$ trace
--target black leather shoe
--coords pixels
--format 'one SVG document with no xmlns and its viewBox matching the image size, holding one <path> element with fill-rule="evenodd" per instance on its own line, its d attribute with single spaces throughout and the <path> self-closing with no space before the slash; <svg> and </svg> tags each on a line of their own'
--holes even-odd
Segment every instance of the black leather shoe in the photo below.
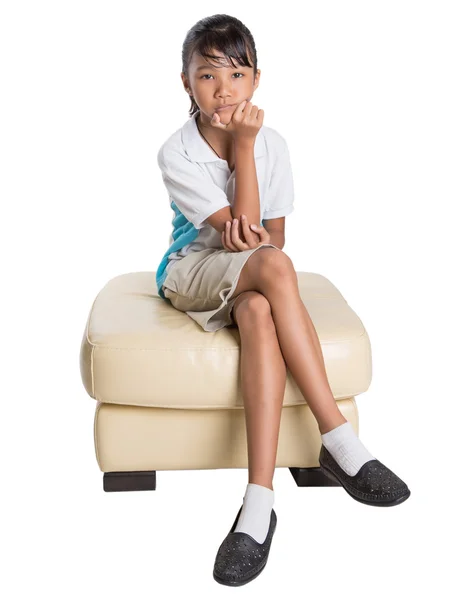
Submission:
<svg viewBox="0 0 470 600">
<path fill-rule="evenodd" d="M 218 583 L 230 586 L 241 586 L 253 580 L 259 575 L 266 565 L 274 532 L 276 528 L 277 520 L 276 512 L 272 509 L 269 529 L 264 543 L 259 543 L 249 534 L 242 532 L 234 532 L 243 504 L 239 511 L 230 531 L 220 546 L 214 563 L 213 576 Z"/>
<path fill-rule="evenodd" d="M 375 458 L 366 462 L 354 476 L 350 476 L 340 467 L 326 447 L 322 444 L 319 457 L 320 469 L 329 477 L 344 487 L 348 494 L 356 500 L 365 504 L 376 506 L 395 506 L 407 500 L 411 493 L 406 484 L 381 462 Z"/>
</svg>

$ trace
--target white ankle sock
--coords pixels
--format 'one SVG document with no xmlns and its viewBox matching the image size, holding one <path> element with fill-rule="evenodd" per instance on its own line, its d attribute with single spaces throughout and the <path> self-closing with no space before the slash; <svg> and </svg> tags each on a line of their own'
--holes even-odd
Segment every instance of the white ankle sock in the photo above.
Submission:
<svg viewBox="0 0 470 600">
<path fill-rule="evenodd" d="M 366 462 L 375 458 L 369 452 L 358 438 L 350 422 L 348 421 L 321 435 L 322 442 L 342 469 L 348 474 L 352 476 L 356 475 L 359 470 Z"/>
<path fill-rule="evenodd" d="M 259 544 L 265 541 L 269 528 L 272 508 L 274 503 L 274 491 L 267 487 L 252 483 L 248 483 L 244 497 L 243 506 L 236 526 L 233 532 L 243 532 L 252 536 Z"/>
</svg>

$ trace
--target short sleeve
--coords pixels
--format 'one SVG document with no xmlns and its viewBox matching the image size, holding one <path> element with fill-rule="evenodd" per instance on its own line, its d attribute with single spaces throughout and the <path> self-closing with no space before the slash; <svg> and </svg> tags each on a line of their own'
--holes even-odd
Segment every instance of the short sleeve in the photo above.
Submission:
<svg viewBox="0 0 470 600">
<path fill-rule="evenodd" d="M 267 220 L 277 218 L 284 217 L 292 213 L 294 209 L 294 184 L 289 152 L 287 144 L 282 137 L 282 144 L 280 153 L 276 159 L 267 193 L 266 208 L 263 215 L 263 220 Z"/>
<path fill-rule="evenodd" d="M 225 191 L 215 184 L 211 179 L 209 175 L 203 172 L 199 165 L 193 162 L 183 154 L 175 150 L 166 148 L 162 146 L 158 153 L 158 164 L 161 170 L 163 180 L 170 197 L 187 220 L 193 224 L 196 229 L 202 228 L 205 220 L 214 213 L 223 208 L 230 205 Z"/>
</svg>

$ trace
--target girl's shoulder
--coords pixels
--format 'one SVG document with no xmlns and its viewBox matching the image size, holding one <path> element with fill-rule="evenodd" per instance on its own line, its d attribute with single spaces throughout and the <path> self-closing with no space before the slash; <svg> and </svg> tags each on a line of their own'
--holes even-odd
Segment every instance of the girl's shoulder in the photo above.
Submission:
<svg viewBox="0 0 470 600">
<path fill-rule="evenodd" d="M 288 150 L 288 146 L 286 138 L 282 135 L 274 128 L 263 125 L 261 129 L 264 135 L 267 150 L 268 154 L 275 158 L 284 156 Z"/>
<path fill-rule="evenodd" d="M 183 128 L 180 128 L 169 136 L 162 144 L 158 150 L 157 154 L 158 158 L 158 163 L 161 165 L 183 158 L 187 160 L 189 159 L 188 155 L 186 151 L 183 136 Z"/>
<path fill-rule="evenodd" d="M 286 138 L 282 135 L 273 127 L 267 127 L 265 124 L 261 129 L 264 135 L 266 141 L 266 145 L 269 150 L 275 154 L 283 154 L 287 147 L 287 142 Z"/>
</svg>

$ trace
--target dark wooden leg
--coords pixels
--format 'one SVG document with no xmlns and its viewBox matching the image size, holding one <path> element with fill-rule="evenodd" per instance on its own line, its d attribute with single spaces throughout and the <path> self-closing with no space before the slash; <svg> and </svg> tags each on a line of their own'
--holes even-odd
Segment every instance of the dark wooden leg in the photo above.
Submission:
<svg viewBox="0 0 470 600">
<path fill-rule="evenodd" d="M 156 490 L 156 471 L 129 471 L 127 472 L 105 472 L 103 478 L 103 488 L 105 492 L 130 491 L 141 491 Z"/>
<path fill-rule="evenodd" d="M 299 487 L 328 486 L 341 486 L 335 480 L 331 479 L 321 471 L 320 467 L 303 468 L 293 467 L 288 467 L 294 479 Z"/>
</svg>

